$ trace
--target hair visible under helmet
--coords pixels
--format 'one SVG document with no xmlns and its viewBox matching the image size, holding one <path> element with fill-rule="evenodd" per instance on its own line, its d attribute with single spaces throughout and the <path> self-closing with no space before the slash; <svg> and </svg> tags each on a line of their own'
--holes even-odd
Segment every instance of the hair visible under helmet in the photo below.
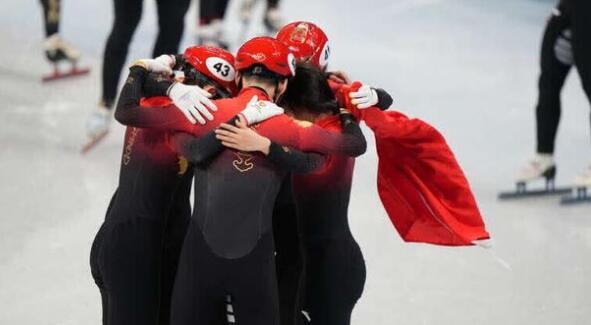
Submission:
<svg viewBox="0 0 591 325">
<path fill-rule="evenodd" d="M 201 87 L 208 85 L 213 85 L 217 90 L 219 97 L 230 97 L 234 95 L 237 90 L 235 82 L 236 70 L 234 65 L 235 57 L 229 52 L 220 48 L 205 46 L 194 46 L 186 49 L 182 56 L 180 67 L 185 76 L 184 83 L 197 85 Z"/>
<path fill-rule="evenodd" d="M 241 73 L 243 77 L 254 79 L 261 82 L 276 86 L 284 79 L 293 77 L 295 74 L 295 58 L 286 45 L 271 37 L 257 37 L 248 41 L 241 46 L 236 56 L 236 69 Z"/>
<path fill-rule="evenodd" d="M 302 21 L 296 21 L 288 24 L 281 28 L 276 37 L 276 39 L 287 45 L 289 49 L 293 52 L 296 58 L 300 62 L 306 62 L 310 63 L 324 71 L 328 64 L 330 56 L 330 47 L 328 38 L 323 30 L 313 23 Z"/>
<path fill-rule="evenodd" d="M 338 104 L 335 96 L 328 83 L 324 74 L 315 66 L 309 63 L 299 63 L 296 68 L 296 76 L 290 82 L 279 104 L 286 109 L 290 110 L 296 114 L 306 112 L 317 114 L 327 113 L 328 114 L 336 114 L 339 110 Z"/>
</svg>

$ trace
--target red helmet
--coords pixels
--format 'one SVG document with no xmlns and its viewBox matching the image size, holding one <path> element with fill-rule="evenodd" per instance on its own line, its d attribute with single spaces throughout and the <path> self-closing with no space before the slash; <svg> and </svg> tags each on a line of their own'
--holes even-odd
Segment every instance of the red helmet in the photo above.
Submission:
<svg viewBox="0 0 591 325">
<path fill-rule="evenodd" d="M 236 67 L 239 72 L 257 64 L 261 64 L 269 70 L 281 76 L 290 77 L 295 75 L 295 58 L 286 45 L 271 37 L 256 37 L 243 44 L 238 51 L 236 59 Z"/>
<path fill-rule="evenodd" d="M 281 28 L 276 37 L 280 41 L 287 45 L 294 54 L 298 60 L 311 63 L 322 69 L 326 68 L 330 54 L 330 50 L 328 38 L 324 32 L 316 25 L 309 22 L 299 21 L 288 24 Z"/>
<path fill-rule="evenodd" d="M 186 49 L 183 55 L 184 60 L 199 72 L 217 83 L 232 93 L 235 93 L 236 89 L 235 79 L 236 71 L 234 65 L 235 58 L 231 53 L 220 48 L 205 46 L 194 46 Z"/>
</svg>

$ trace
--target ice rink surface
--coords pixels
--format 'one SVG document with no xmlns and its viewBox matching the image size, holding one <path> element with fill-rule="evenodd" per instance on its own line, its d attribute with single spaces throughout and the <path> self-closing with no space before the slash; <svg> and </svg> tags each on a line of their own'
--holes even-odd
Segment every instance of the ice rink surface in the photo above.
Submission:
<svg viewBox="0 0 591 325">
<path fill-rule="evenodd" d="M 501 203 L 496 200 L 497 191 L 512 188 L 512 176 L 534 152 L 534 115 L 540 36 L 553 2 L 538 0 L 306 0 L 284 0 L 283 11 L 289 19 L 313 20 L 325 27 L 333 43 L 331 68 L 347 70 L 353 78 L 388 89 L 396 97 L 395 109 L 430 122 L 445 134 L 471 182 L 494 242 L 494 253 L 512 266 L 507 270 L 482 248 L 451 248 L 403 243 L 394 231 L 378 199 L 375 182 L 377 162 L 374 146 L 358 160 L 350 208 L 351 227 L 365 255 L 368 271 L 364 294 L 353 313 L 353 324 L 383 325 L 589 324 L 591 317 L 591 205 L 560 208 L 557 199 L 538 199 Z M 89 77 L 41 85 L 40 75 L 50 70 L 42 55 L 41 9 L 37 1 L 7 1 L 0 12 L 0 256 L 0 324 L 100 324 L 100 303 L 98 291 L 91 279 L 88 260 L 91 242 L 104 216 L 107 204 L 116 186 L 123 131 L 117 124 L 105 142 L 85 157 L 78 153 L 84 138 L 84 121 L 99 99 L 101 55 L 112 18 L 112 3 L 108 0 L 63 1 L 63 36 L 83 50 L 83 62 L 94 69 Z M 588 119 L 590 107 L 581 90 L 578 77 L 573 72 L 563 93 L 563 118 L 559 132 L 557 156 L 560 183 L 568 183 L 591 162 Z M 156 31 L 154 1 L 145 1 L 144 16 L 130 50 L 129 60 L 150 55 Z M 188 14 L 184 45 L 189 45 L 193 37 L 195 12 Z M 231 38 L 237 34 L 236 3 L 232 3 L 228 28 Z"/>
</svg>

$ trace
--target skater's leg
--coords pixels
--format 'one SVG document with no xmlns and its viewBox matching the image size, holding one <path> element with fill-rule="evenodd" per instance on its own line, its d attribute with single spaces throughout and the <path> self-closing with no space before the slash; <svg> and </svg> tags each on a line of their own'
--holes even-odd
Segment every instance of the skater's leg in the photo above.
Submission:
<svg viewBox="0 0 591 325">
<path fill-rule="evenodd" d="M 572 3 L 573 8 L 572 13 L 573 51 L 575 63 L 577 69 L 582 83 L 583 88 L 590 102 L 591 102 L 591 2 L 584 0 L 573 0 Z"/>
<path fill-rule="evenodd" d="M 572 14 L 573 48 L 575 64 L 581 80 L 582 86 L 586 94 L 589 101 L 591 102 L 591 2 L 584 0 L 572 0 Z M 583 173 L 576 178 L 574 183 L 578 186 L 587 187 L 591 187 L 591 165 Z"/>
<path fill-rule="evenodd" d="M 201 231 L 195 223 L 191 220 L 183 245 L 179 261 L 172 298 L 170 325 L 198 324 L 217 325 L 225 325 L 225 293 L 222 286 L 224 273 L 219 258 L 213 255 L 202 236 Z"/>
<path fill-rule="evenodd" d="M 104 231 L 104 226 L 99 229 L 99 230 L 93 242 L 91 250 L 90 259 L 90 263 L 91 273 L 96 285 L 99 289 L 101 297 L 102 311 L 102 325 L 108 325 L 109 313 L 109 304 L 108 293 L 104 285 L 102 274 L 100 268 L 100 264 L 99 255 L 103 243 Z M 109 214 L 110 207 L 107 212 Z M 110 203 L 109 207 L 112 205 Z"/>
<path fill-rule="evenodd" d="M 198 44 L 203 45 L 215 46 L 225 48 L 229 47 L 223 35 L 223 20 L 228 4 L 228 0 L 212 0 L 210 1 L 200 1 L 200 12 L 199 25 L 196 36 Z"/>
<path fill-rule="evenodd" d="M 228 0 L 213 0 L 209 1 L 199 1 L 199 25 L 206 25 L 210 24 L 213 20 L 223 20 L 228 4 Z"/>
<path fill-rule="evenodd" d="M 279 308 L 277 290 L 277 286 L 273 253 L 273 237 L 271 233 L 267 233 L 262 236 L 254 250 L 246 256 L 232 262 L 232 275 L 227 288 L 229 294 L 232 298 L 232 303 L 236 324 L 245 325 L 279 325 Z"/>
<path fill-rule="evenodd" d="M 175 193 L 173 206 L 167 219 L 163 243 L 163 250 L 161 280 L 160 317 L 160 324 L 165 325 L 169 324 L 170 318 L 170 309 L 171 299 L 174 282 L 178 267 L 178 263 L 183 243 L 190 220 L 191 214 L 191 208 L 189 200 L 191 189 L 193 172 L 189 169 L 185 175 L 184 179 Z"/>
<path fill-rule="evenodd" d="M 216 2 L 217 6 L 216 11 L 216 15 L 218 18 L 223 20 L 225 16 L 229 2 L 229 0 L 217 0 Z"/>
<path fill-rule="evenodd" d="M 76 62 L 80 57 L 80 52 L 62 39 L 58 33 L 59 32 L 60 16 L 60 0 L 41 0 L 42 5 L 46 38 L 44 42 L 44 48 L 46 56 L 48 60 L 55 63 L 59 61 L 66 60 L 72 62 Z M 48 76 L 43 79 L 46 81 L 58 78 L 62 75 L 56 69 L 56 75 Z"/>
<path fill-rule="evenodd" d="M 178 54 L 179 50 L 178 47 L 184 31 L 184 19 L 190 4 L 190 0 L 157 0 L 158 22 L 159 30 L 153 52 L 153 57 L 156 57 L 162 54 Z"/>
<path fill-rule="evenodd" d="M 134 33 L 141 18 L 143 0 L 114 0 L 115 17 L 114 22 L 105 47 L 102 75 L 102 103 L 106 109 L 111 109 L 114 103 L 116 97 L 121 71 L 126 60 L 129 46 Z"/>
<path fill-rule="evenodd" d="M 316 243 L 306 243 L 307 256 L 306 289 L 306 297 L 303 309 L 309 314 L 311 325 L 349 325 L 352 311 L 357 301 L 362 295 L 366 276 L 365 263 L 360 248 L 353 239 L 340 240 L 336 239 L 329 239 Z"/>
<path fill-rule="evenodd" d="M 285 188 L 291 188 L 291 182 L 285 183 L 276 202 L 273 214 L 273 228 L 275 241 L 276 261 L 276 271 L 278 284 L 281 325 L 296 325 L 301 318 L 301 297 L 303 274 L 303 266 L 304 260 L 300 243 L 296 210 L 291 191 L 286 192 Z"/>
<path fill-rule="evenodd" d="M 267 0 L 267 9 L 273 9 L 278 8 L 280 0 Z"/>
<path fill-rule="evenodd" d="M 553 15 L 547 24 L 543 39 L 541 50 L 541 74 L 539 80 L 539 93 L 538 102 L 536 110 L 537 132 L 537 152 L 544 154 L 553 154 L 555 139 L 560 117 L 561 111 L 560 93 L 567 75 L 571 66 L 563 63 L 558 60 L 555 49 L 556 43 L 563 31 L 568 27 L 568 23 L 565 17 Z"/>
<path fill-rule="evenodd" d="M 118 221 L 105 224 L 102 229 L 102 243 L 98 256 L 98 265 L 102 276 L 103 286 L 108 293 L 108 312 L 107 325 L 139 324 L 158 324 L 161 251 L 162 233 L 163 225 L 159 222 L 144 218 L 134 218 L 123 221 Z M 113 218 L 120 219 L 121 215 Z"/>
<path fill-rule="evenodd" d="M 41 2 L 43 9 L 44 22 L 45 26 L 45 31 L 46 37 L 48 37 L 59 32 L 60 12 L 60 0 L 41 0 Z"/>
</svg>

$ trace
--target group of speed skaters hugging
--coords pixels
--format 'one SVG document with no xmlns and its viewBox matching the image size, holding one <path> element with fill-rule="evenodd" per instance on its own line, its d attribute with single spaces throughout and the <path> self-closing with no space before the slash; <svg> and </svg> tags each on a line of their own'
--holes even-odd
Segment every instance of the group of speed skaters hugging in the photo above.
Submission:
<svg viewBox="0 0 591 325">
<path fill-rule="evenodd" d="M 283 27 L 275 37 L 256 37 L 244 43 L 234 55 L 223 49 L 204 46 L 189 47 L 181 55 L 166 55 L 133 63 L 117 104 L 115 118 L 126 127 L 118 187 L 112 197 L 104 221 L 93 242 L 90 259 L 92 275 L 100 291 L 104 325 L 145 325 L 154 324 L 193 325 L 236 324 L 241 325 L 350 324 L 351 313 L 364 288 L 365 265 L 362 253 L 349 229 L 347 213 L 355 158 L 366 151 L 366 141 L 357 122 L 356 112 L 372 107 L 386 110 L 393 102 L 385 90 L 364 85 L 353 90 L 347 87 L 351 82 L 343 72 L 327 72 L 330 50 L 327 35 L 316 25 L 309 22 L 294 22 Z M 194 178 L 194 208 L 189 202 Z"/>
</svg>

